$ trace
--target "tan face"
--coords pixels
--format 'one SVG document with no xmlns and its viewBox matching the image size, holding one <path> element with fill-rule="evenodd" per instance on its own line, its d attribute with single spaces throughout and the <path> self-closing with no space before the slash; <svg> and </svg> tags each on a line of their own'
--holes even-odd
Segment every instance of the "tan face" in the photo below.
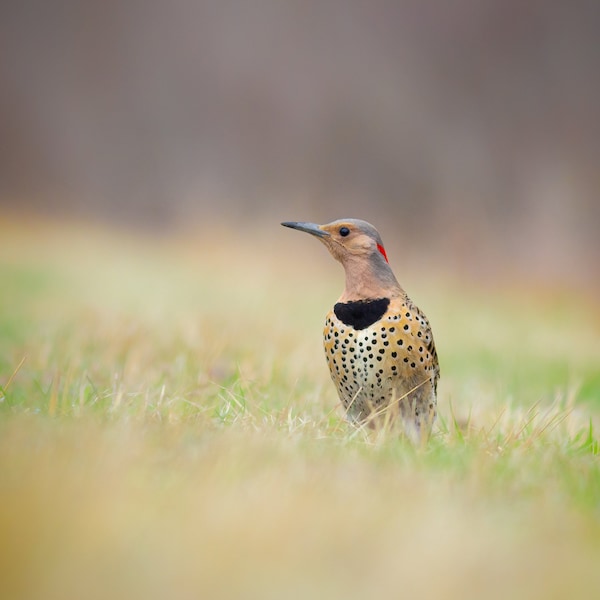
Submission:
<svg viewBox="0 0 600 600">
<path fill-rule="evenodd" d="M 336 222 L 320 226 L 320 229 L 328 233 L 330 235 L 320 239 L 329 249 L 336 259 L 341 260 L 347 255 L 358 256 L 367 256 L 377 251 L 377 244 L 374 239 L 362 231 L 355 225 L 351 223 L 342 221 L 340 222 Z"/>
<path fill-rule="evenodd" d="M 386 253 L 379 236 L 372 226 L 361 221 L 345 220 L 339 220 L 328 224 L 320 226 L 319 229 L 327 234 L 320 239 L 329 249 L 332 255 L 342 263 L 346 259 L 356 257 L 371 257 L 381 254 L 387 263 L 388 259 Z"/>
</svg>

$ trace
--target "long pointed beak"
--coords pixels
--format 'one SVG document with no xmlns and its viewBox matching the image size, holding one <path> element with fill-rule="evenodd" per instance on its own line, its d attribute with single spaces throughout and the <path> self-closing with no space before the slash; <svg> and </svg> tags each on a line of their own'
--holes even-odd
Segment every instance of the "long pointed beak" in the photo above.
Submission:
<svg viewBox="0 0 600 600">
<path fill-rule="evenodd" d="M 294 229 L 305 232 L 309 233 L 317 237 L 322 238 L 328 237 L 330 236 L 329 232 L 322 230 L 318 224 L 305 222 L 282 222 L 281 225 Z"/>
</svg>

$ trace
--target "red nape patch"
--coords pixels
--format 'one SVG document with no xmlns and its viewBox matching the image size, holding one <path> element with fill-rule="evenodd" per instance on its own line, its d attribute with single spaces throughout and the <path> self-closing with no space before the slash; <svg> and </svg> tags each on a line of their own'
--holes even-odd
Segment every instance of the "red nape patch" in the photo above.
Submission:
<svg viewBox="0 0 600 600">
<path fill-rule="evenodd" d="M 384 248 L 381 244 L 377 244 L 377 247 L 379 251 L 384 257 L 387 263 L 388 262 L 389 264 L 388 258 L 386 252 Z"/>
</svg>

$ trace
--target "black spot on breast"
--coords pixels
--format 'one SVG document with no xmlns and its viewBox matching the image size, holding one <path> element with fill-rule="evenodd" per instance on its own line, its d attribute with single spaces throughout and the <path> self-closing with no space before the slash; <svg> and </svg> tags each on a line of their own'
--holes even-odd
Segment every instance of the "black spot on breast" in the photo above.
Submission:
<svg viewBox="0 0 600 600">
<path fill-rule="evenodd" d="M 380 319 L 386 312 L 390 302 L 390 298 L 380 298 L 382 299 L 356 301 L 345 303 L 337 303 L 334 307 L 334 312 L 337 318 L 345 324 L 352 327 L 357 330 L 365 329 Z"/>
</svg>

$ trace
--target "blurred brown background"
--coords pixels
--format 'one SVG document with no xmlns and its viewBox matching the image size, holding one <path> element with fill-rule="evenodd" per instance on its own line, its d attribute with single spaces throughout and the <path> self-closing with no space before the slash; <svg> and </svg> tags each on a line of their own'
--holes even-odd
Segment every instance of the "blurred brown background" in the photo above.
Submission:
<svg viewBox="0 0 600 600">
<path fill-rule="evenodd" d="M 378 225 L 386 241 L 410 253 L 418 247 L 430 260 L 446 260 L 450 272 L 459 267 L 477 273 L 509 272 L 536 279 L 594 287 L 598 278 L 600 207 L 600 3 L 592 1 L 457 0 L 453 2 L 268 0 L 249 2 L 26 0 L 1 3 L 0 14 L 0 206 L 59 217 L 90 218 L 168 230 L 185 224 L 229 220 L 233 225 L 287 219 L 325 221 L 344 216 L 362 217 Z"/>
</svg>

